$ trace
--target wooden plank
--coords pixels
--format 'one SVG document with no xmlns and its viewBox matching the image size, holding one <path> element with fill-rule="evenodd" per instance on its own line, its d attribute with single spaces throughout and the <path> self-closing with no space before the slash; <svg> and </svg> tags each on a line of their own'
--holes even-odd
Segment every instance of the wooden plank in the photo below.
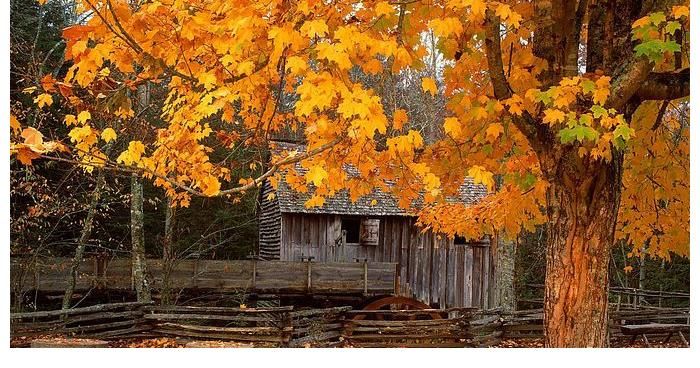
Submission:
<svg viewBox="0 0 700 368">
<path fill-rule="evenodd" d="M 464 289 L 463 298 L 463 306 L 468 307 L 475 306 L 472 302 L 473 280 L 473 248 L 466 246 L 462 246 L 464 253 L 464 261 L 463 272 L 464 276 L 463 285 Z"/>
<path fill-rule="evenodd" d="M 102 304 L 88 307 L 74 308 L 66 310 L 39 311 L 35 312 L 19 313 L 10 313 L 10 320 L 28 318 L 53 317 L 57 316 L 83 314 L 101 311 L 106 311 L 122 309 L 131 309 L 150 304 L 153 302 L 125 302 L 120 303 Z"/>
<path fill-rule="evenodd" d="M 490 253 L 489 248 L 482 248 L 482 264 L 481 271 L 482 279 L 481 306 L 486 309 L 490 307 L 488 295 L 489 297 L 490 283 L 489 274 L 490 264 Z"/>
<path fill-rule="evenodd" d="M 443 238 L 439 250 L 440 256 L 438 273 L 440 278 L 439 282 L 438 291 L 438 295 L 437 295 L 440 307 L 441 308 L 447 308 L 447 290 L 449 286 L 448 281 L 448 270 L 447 247 L 447 242 L 445 238 Z"/>
<path fill-rule="evenodd" d="M 456 275 L 455 300 L 455 306 L 462 307 L 466 306 L 464 297 L 465 291 L 465 254 L 463 246 L 455 246 L 455 250 L 456 258 L 455 262 L 456 264 Z"/>
<path fill-rule="evenodd" d="M 266 342 L 274 342 L 281 343 L 288 340 L 285 336 L 265 335 L 254 335 L 256 336 L 236 334 L 191 331 L 178 328 L 168 327 L 158 327 L 153 329 L 153 332 L 169 335 L 188 337 L 198 337 L 202 338 L 241 341 Z"/>
<path fill-rule="evenodd" d="M 383 221 L 385 223 L 383 231 L 385 239 L 382 245 L 382 255 L 381 262 L 393 262 L 392 257 L 392 252 L 395 239 L 394 240 L 393 233 L 393 228 L 396 227 L 395 224 L 396 219 L 391 217 L 390 217 Z"/>
<path fill-rule="evenodd" d="M 247 308 L 225 307 L 211 307 L 189 306 L 147 306 L 142 309 L 149 312 L 173 312 L 196 313 L 204 314 L 211 313 L 238 314 L 250 314 L 277 313 L 293 312 L 293 306 L 272 307 L 264 308 Z"/>
<path fill-rule="evenodd" d="M 482 274 L 482 248 L 476 247 L 471 247 L 473 253 L 472 284 L 472 306 L 483 307 L 482 300 L 482 289 L 483 285 Z"/>
<path fill-rule="evenodd" d="M 431 232 L 428 238 L 430 242 L 429 251 L 429 263 L 428 295 L 427 304 L 435 303 L 436 299 L 437 289 L 436 291 L 437 283 L 437 274 L 436 270 L 437 262 L 436 258 L 438 258 L 436 253 L 437 249 L 437 235 Z"/>
<path fill-rule="evenodd" d="M 328 226 L 327 215 L 323 215 L 319 216 L 317 234 L 318 232 L 318 262 L 328 262 L 328 251 L 329 247 L 327 245 L 326 235 Z"/>
<path fill-rule="evenodd" d="M 251 260 L 241 261 L 202 260 L 197 262 L 190 260 L 185 260 L 175 263 L 170 282 L 175 287 L 182 288 L 197 287 L 203 289 L 228 290 L 243 290 L 263 292 L 302 292 L 306 290 L 308 275 L 305 265 L 300 262 L 274 261 L 255 262 Z M 314 262 L 314 266 L 323 263 L 315 277 L 320 276 L 319 292 L 331 291 L 341 293 L 364 291 L 364 284 L 360 287 L 355 284 L 364 280 L 361 270 L 362 265 L 348 262 L 340 263 Z M 392 293 L 395 289 L 396 263 L 369 263 L 368 268 L 368 292 L 373 293 Z M 115 288 L 131 288 L 130 259 L 125 262 L 111 262 L 106 270 L 108 286 Z M 162 274 L 156 272 L 157 276 L 151 284 L 157 289 L 162 283 Z M 149 260 L 148 264 L 155 269 L 160 264 L 160 260 Z M 255 280 L 253 280 L 253 267 L 255 267 Z M 130 277 L 122 276 L 126 274 Z"/>
<path fill-rule="evenodd" d="M 291 215 L 293 219 L 293 227 L 292 234 L 293 240 L 291 246 L 291 257 L 290 261 L 299 261 L 302 255 L 303 250 L 302 237 L 302 230 L 303 232 L 302 223 L 302 216 L 296 215 Z"/>
</svg>

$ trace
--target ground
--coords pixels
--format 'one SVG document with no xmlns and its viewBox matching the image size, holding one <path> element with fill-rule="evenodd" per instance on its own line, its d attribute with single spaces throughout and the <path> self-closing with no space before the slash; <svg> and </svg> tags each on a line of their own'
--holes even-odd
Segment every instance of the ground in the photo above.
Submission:
<svg viewBox="0 0 700 368">
<path fill-rule="evenodd" d="M 163 337 L 159 338 L 135 338 L 109 341 L 109 347 L 120 348 L 237 348 L 260 347 L 272 347 L 269 345 L 254 344 L 223 341 L 197 341 L 188 339 L 176 338 Z M 539 348 L 543 347 L 543 339 L 509 339 L 503 341 L 494 348 Z M 32 341 L 36 339 L 54 339 L 57 341 L 66 340 L 66 337 L 46 335 L 46 336 L 23 337 L 13 338 L 10 346 L 19 348 L 24 347 L 29 347 Z M 672 341 L 665 343 L 658 341 L 651 341 L 652 347 L 657 348 L 681 348 L 685 346 L 679 341 Z M 644 342 L 638 341 L 631 345 L 628 343 L 628 340 L 613 342 L 613 348 L 646 348 Z M 315 347 L 309 345 L 305 347 Z M 350 346 L 340 346 L 343 347 L 352 347 Z"/>
</svg>

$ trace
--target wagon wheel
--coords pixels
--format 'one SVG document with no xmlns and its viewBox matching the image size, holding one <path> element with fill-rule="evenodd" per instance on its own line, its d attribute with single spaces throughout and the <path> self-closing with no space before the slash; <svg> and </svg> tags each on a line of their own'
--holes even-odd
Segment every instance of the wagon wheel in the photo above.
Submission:
<svg viewBox="0 0 700 368">
<path fill-rule="evenodd" d="M 370 311 L 375 310 L 417 310 L 432 309 L 429 305 L 411 298 L 400 296 L 387 296 L 369 303 L 362 308 L 362 310 Z M 431 319 L 442 319 L 442 316 L 436 312 L 427 312 L 421 317 L 428 317 Z M 359 320 L 365 319 L 366 315 L 359 314 L 353 318 Z M 383 320 L 383 316 L 380 314 L 373 316 L 379 320 Z M 410 320 L 414 320 L 417 318 L 418 314 L 409 317 Z"/>
</svg>

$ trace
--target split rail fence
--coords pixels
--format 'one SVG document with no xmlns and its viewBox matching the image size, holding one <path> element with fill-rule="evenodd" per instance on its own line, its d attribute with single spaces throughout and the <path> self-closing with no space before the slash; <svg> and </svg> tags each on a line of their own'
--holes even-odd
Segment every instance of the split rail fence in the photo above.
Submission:
<svg viewBox="0 0 700 368">
<path fill-rule="evenodd" d="M 155 306 L 148 303 L 129 302 L 99 305 L 74 309 L 11 314 L 11 337 L 56 335 L 107 340 L 141 337 L 178 337 L 200 340 L 223 340 L 254 343 L 258 346 L 329 346 L 346 345 L 358 347 L 482 347 L 498 345 L 503 339 L 543 338 L 542 309 L 517 311 L 485 310 L 466 308 L 411 310 L 383 310 L 375 311 L 353 310 L 349 307 L 295 310 L 291 307 L 255 308 L 174 306 Z M 679 338 L 688 345 L 685 335 L 689 332 L 689 308 L 656 308 L 643 310 L 611 310 L 609 328 L 611 343 L 627 339 L 634 340 L 639 334 L 648 345 L 648 339 Z"/>
</svg>

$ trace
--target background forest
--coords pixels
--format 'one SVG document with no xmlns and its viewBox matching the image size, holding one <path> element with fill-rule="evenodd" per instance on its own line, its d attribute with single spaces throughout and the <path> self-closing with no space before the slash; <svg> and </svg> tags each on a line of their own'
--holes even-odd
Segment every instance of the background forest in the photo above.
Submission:
<svg viewBox="0 0 700 368">
<path fill-rule="evenodd" d="M 81 239 L 89 212 L 94 214 L 92 230 L 85 242 L 85 256 L 128 257 L 131 252 L 130 202 L 131 194 L 129 174 L 105 170 L 103 179 L 99 177 L 98 171 L 88 172 L 71 163 L 39 159 L 30 166 L 22 165 L 14 155 L 11 159 L 11 256 L 16 257 L 72 257 Z M 143 181 L 145 253 L 150 257 L 162 257 L 165 248 L 170 248 L 175 259 L 244 259 L 254 254 L 257 241 L 257 214 L 260 197 L 255 190 L 233 200 L 220 197 L 210 198 L 193 197 L 188 207 L 170 210 L 163 189 L 154 187 L 150 181 Z M 37 109 L 27 91 L 42 83 L 41 77 L 49 73 L 59 80 L 64 77 L 70 64 L 63 57 L 65 44 L 61 36 L 62 29 L 79 21 L 70 0 L 52 0 L 42 7 L 34 0 L 11 0 L 11 110 L 16 116 L 41 122 L 42 131 L 51 131 L 54 138 L 66 136 L 68 130 L 61 117 L 65 115 L 58 103 L 47 109 Z M 440 72 L 439 55 L 433 47 L 432 60 L 424 70 L 401 73 L 397 76 L 365 75 L 358 69 L 358 78 L 378 91 L 384 104 L 403 107 L 408 113 L 410 123 L 428 141 L 439 134 L 444 118 L 444 101 L 422 92 L 421 77 L 428 76 L 437 77 Z M 670 260 L 631 256 L 631 248 L 621 241 L 612 250 L 611 285 L 662 291 L 690 291 L 689 260 L 672 253 Z M 524 232 L 518 237 L 515 265 L 515 288 L 520 307 L 541 306 L 542 291 L 539 287 L 545 278 L 545 231 L 539 226 L 533 233 Z M 163 97 L 155 86 L 142 112 L 142 117 L 157 125 Z M 36 301 L 29 296 L 14 295 L 16 308 L 36 308 Z M 233 152 L 241 157 L 235 161 L 245 162 L 247 156 L 266 154 L 242 149 Z M 295 100 L 294 95 L 284 95 L 282 106 L 291 109 Z M 233 169 L 243 172 L 251 168 L 241 166 Z M 296 134 L 290 132 L 286 139 L 297 139 Z M 435 41 L 428 37 L 425 42 L 434 46 Z M 140 134 L 136 125 L 132 133 L 136 136 Z M 94 200 L 96 191 L 100 192 L 98 200 Z"/>
</svg>

